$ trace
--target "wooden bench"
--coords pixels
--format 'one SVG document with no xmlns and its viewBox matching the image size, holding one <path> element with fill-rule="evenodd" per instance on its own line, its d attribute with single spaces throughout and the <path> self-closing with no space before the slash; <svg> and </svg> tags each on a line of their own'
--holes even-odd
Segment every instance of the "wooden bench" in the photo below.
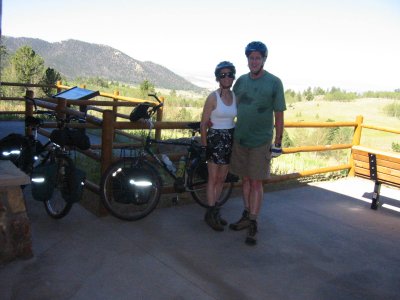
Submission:
<svg viewBox="0 0 400 300">
<path fill-rule="evenodd" d="M 355 175 L 376 181 L 372 198 L 371 209 L 377 209 L 379 204 L 380 188 L 382 183 L 400 188 L 400 153 L 391 152 L 374 149 L 362 146 L 352 146 L 352 154 L 354 162 L 354 167 Z"/>
</svg>

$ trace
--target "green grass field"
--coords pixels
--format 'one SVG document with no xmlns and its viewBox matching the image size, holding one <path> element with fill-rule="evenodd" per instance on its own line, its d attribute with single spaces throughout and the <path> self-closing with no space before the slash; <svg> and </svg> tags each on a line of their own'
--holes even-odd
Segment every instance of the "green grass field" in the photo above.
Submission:
<svg viewBox="0 0 400 300">
<path fill-rule="evenodd" d="M 329 101 L 319 101 L 297 102 L 290 105 L 285 113 L 285 120 L 295 122 L 307 121 L 310 122 L 323 122 L 328 120 L 339 121 L 355 121 L 357 116 L 361 115 L 364 119 L 363 123 L 365 124 L 384 127 L 388 127 L 396 129 L 400 129 L 400 119 L 387 116 L 382 109 L 387 105 L 392 103 L 398 100 L 388 99 L 371 99 L 365 98 L 353 100 L 349 102 Z M 363 145 L 370 146 L 384 150 L 391 150 L 392 142 L 400 143 L 400 137 L 398 134 L 388 133 L 380 131 L 368 129 L 363 129 L 361 143 Z"/>
</svg>

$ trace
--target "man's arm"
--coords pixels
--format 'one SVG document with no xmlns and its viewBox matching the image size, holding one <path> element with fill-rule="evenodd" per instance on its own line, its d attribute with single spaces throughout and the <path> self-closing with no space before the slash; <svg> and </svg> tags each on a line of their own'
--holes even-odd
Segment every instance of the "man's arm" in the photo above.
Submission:
<svg viewBox="0 0 400 300">
<path fill-rule="evenodd" d="M 274 144 L 282 144 L 282 139 L 284 127 L 284 112 L 282 111 L 276 111 L 274 112 L 275 116 L 275 139 Z"/>
</svg>

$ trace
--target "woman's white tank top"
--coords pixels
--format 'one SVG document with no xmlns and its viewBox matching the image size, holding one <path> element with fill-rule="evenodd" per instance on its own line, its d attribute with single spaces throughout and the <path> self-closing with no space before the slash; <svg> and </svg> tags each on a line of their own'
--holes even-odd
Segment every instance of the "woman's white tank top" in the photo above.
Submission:
<svg viewBox="0 0 400 300">
<path fill-rule="evenodd" d="M 237 111 L 236 98 L 233 91 L 232 94 L 233 99 L 232 104 L 228 106 L 224 104 L 218 92 L 215 91 L 217 101 L 216 107 L 212 112 L 210 117 L 212 124 L 212 129 L 230 129 L 235 127 L 234 119 L 237 115 Z"/>
</svg>

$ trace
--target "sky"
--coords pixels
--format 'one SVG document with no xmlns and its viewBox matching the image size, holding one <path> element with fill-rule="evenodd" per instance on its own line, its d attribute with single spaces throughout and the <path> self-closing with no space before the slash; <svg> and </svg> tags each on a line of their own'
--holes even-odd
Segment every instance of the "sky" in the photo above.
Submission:
<svg viewBox="0 0 400 300">
<path fill-rule="evenodd" d="M 58 42 L 70 39 L 111 46 L 140 61 L 151 61 L 161 65 L 199 85 L 212 89 L 218 87 L 214 77 L 215 65 L 224 60 L 231 61 L 236 67 L 238 75 L 248 72 L 247 61 L 243 51 L 250 41 L 259 40 L 267 45 L 269 54 L 264 68 L 282 80 L 285 89 L 301 91 L 309 87 L 320 87 L 328 89 L 334 86 L 349 91 L 359 92 L 370 91 L 392 91 L 400 88 L 400 0 L 279 0 L 204 0 L 200 1 L 178 0 L 112 0 L 67 0 L 3 0 L 2 17 L 2 34 L 7 36 L 39 38 L 49 42 Z"/>
</svg>

